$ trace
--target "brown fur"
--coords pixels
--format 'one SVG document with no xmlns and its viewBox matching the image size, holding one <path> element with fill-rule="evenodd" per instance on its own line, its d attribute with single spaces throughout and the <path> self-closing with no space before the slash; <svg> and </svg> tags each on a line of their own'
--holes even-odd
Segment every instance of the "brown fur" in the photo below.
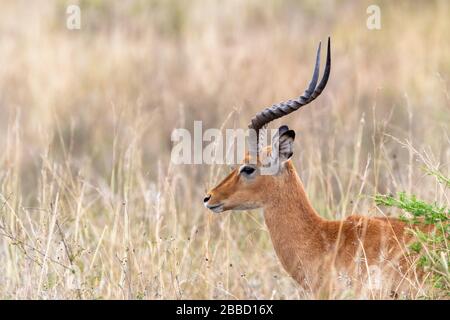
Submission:
<svg viewBox="0 0 450 320">
<path fill-rule="evenodd" d="M 263 208 L 265 220 L 277 255 L 285 270 L 303 287 L 315 290 L 330 287 L 330 275 L 338 276 L 343 273 L 349 276 L 352 282 L 357 282 L 358 274 L 369 275 L 371 267 L 376 266 L 381 272 L 384 280 L 389 279 L 392 291 L 400 288 L 410 265 L 410 259 L 405 246 L 413 237 L 407 230 L 405 223 L 396 218 L 372 218 L 353 215 L 341 221 L 328 221 L 319 216 L 309 201 L 302 184 L 290 160 L 284 163 L 284 167 L 278 175 L 272 176 L 257 175 L 251 180 L 241 179 L 237 168 L 216 187 L 210 191 L 210 205 L 223 203 L 223 210 L 238 209 Z"/>
</svg>

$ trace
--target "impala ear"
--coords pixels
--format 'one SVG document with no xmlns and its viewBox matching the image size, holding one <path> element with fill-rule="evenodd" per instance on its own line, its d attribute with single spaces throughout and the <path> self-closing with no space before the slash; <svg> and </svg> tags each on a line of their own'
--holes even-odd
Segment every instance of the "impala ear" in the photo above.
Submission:
<svg viewBox="0 0 450 320">
<path fill-rule="evenodd" d="M 277 136 L 278 152 L 281 163 L 288 160 L 292 157 L 293 153 L 293 145 L 295 138 L 295 133 L 294 131 L 289 129 L 288 126 L 284 125 L 279 128 Z"/>
</svg>

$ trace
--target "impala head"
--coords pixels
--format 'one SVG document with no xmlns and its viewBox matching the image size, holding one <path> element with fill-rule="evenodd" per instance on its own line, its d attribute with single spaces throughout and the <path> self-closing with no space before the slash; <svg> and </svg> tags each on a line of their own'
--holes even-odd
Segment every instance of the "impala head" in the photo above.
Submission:
<svg viewBox="0 0 450 320">
<path fill-rule="evenodd" d="M 232 171 L 225 179 L 207 193 L 203 200 L 205 207 L 217 213 L 228 210 L 245 210 L 261 208 L 273 192 L 282 192 L 282 182 L 285 176 L 291 173 L 293 169 L 290 159 L 293 154 L 293 144 L 295 137 L 295 132 L 286 126 L 281 126 L 273 140 L 272 146 L 256 152 L 257 160 L 248 155 L 243 163 Z M 309 103 L 319 96 L 327 84 L 331 68 L 330 45 L 330 38 L 328 38 L 327 56 L 325 70 L 321 81 L 317 84 L 319 76 L 320 54 L 321 45 L 319 45 L 312 79 L 308 87 L 302 95 L 296 99 L 273 105 L 256 114 L 249 124 L 249 128 L 256 130 L 258 138 L 260 132 L 269 122 L 282 117 Z M 261 174 L 264 161 L 266 157 L 277 157 L 279 167 L 276 173 L 271 175 Z M 258 150 L 258 140 L 254 145 Z"/>
</svg>

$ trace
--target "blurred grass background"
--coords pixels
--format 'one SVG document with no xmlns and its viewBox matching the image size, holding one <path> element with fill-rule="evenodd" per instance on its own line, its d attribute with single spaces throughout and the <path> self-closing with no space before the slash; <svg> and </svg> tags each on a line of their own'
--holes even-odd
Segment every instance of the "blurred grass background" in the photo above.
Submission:
<svg viewBox="0 0 450 320">
<path fill-rule="evenodd" d="M 245 128 L 252 115 L 266 105 L 300 95 L 310 78 L 317 44 L 331 35 L 333 64 L 330 81 L 323 95 L 314 103 L 290 117 L 272 124 L 272 128 L 286 123 L 298 132 L 294 161 L 316 209 L 326 218 L 340 218 L 353 213 L 380 215 L 370 195 L 408 191 L 430 201 L 450 204 L 449 193 L 422 172 L 423 165 L 438 168 L 448 175 L 450 155 L 449 123 L 450 115 L 449 77 L 450 73 L 448 1 L 295 1 L 219 0 L 43 1 L 3 1 L 0 16 L 0 199 L 0 298 L 124 298 L 128 299 L 225 298 L 315 298 L 310 293 L 301 291 L 278 264 L 260 211 L 211 216 L 202 206 L 203 193 L 226 173 L 227 168 L 204 166 L 176 166 L 170 165 L 171 131 L 178 127 L 192 128 L 195 119 L 207 127 Z M 75 3 L 81 7 L 82 30 L 66 29 L 66 7 Z M 366 8 L 373 3 L 381 8 L 381 30 L 368 30 Z M 334 298 L 367 298 L 364 292 L 335 292 Z"/>
</svg>

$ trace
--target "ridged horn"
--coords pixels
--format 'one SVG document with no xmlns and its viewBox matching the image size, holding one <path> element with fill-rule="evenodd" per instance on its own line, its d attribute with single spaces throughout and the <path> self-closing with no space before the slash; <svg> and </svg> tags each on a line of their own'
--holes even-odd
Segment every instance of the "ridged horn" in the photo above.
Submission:
<svg viewBox="0 0 450 320">
<path fill-rule="evenodd" d="M 321 44 L 319 43 L 313 75 L 309 86 L 301 96 L 294 100 L 290 100 L 273 105 L 256 114 L 252 119 L 248 127 L 257 131 L 258 132 L 263 126 L 272 121 L 287 115 L 310 103 L 320 95 L 324 89 L 328 81 L 330 73 L 331 67 L 330 37 L 328 37 L 327 55 L 325 68 L 323 76 L 318 86 L 317 83 L 319 77 Z"/>
</svg>

